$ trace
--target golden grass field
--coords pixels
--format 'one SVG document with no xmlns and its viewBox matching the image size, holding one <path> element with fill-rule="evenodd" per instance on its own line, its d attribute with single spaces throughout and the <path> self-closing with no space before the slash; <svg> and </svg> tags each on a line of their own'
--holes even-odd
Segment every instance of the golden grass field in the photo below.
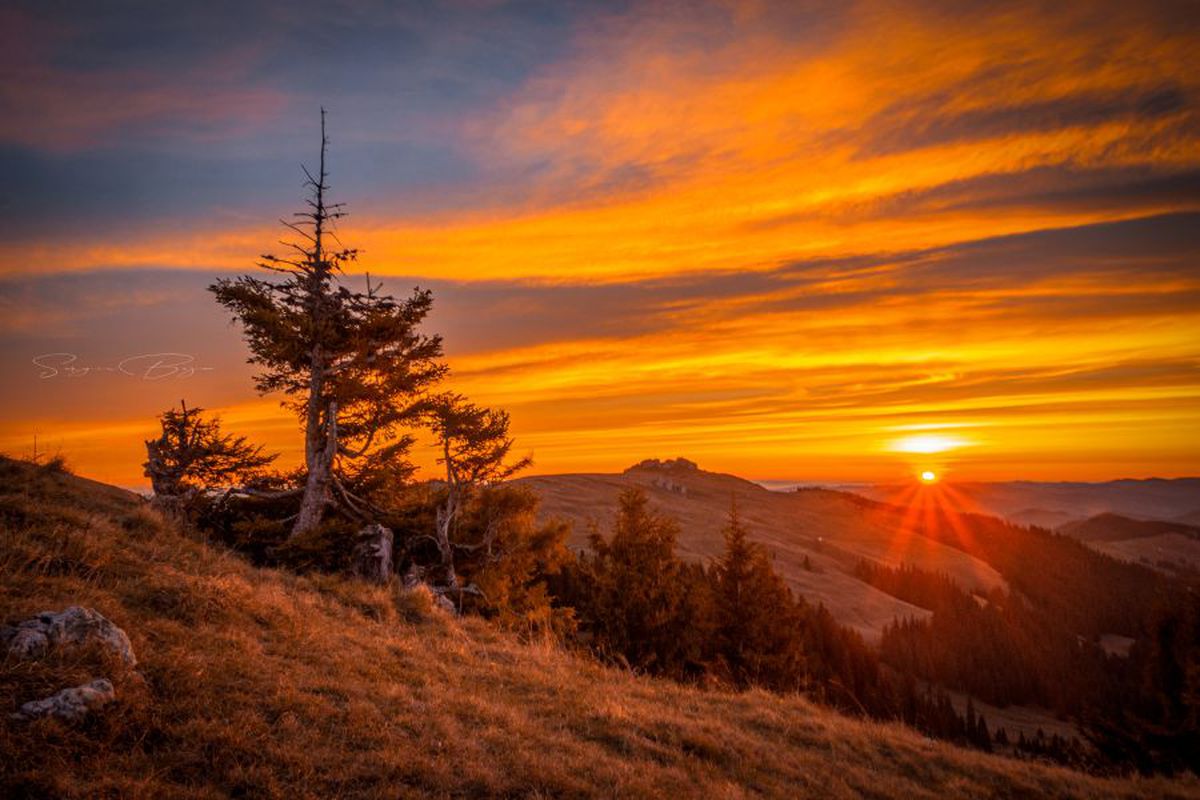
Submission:
<svg viewBox="0 0 1200 800">
<path fill-rule="evenodd" d="M 478 619 L 453 620 L 430 608 L 427 595 L 365 585 L 331 576 L 303 577 L 252 567 L 239 557 L 184 535 L 132 495 L 48 469 L 0 460 L 0 617 L 9 622 L 72 603 L 93 607 L 127 630 L 139 659 L 138 672 L 127 672 L 98 652 L 61 653 L 41 661 L 3 660 L 0 671 L 0 796 L 74 798 L 597 797 L 1068 798 L 1200 797 L 1197 779 L 1102 779 L 1042 764 L 977 753 L 929 740 L 900 726 L 854 721 L 795 697 L 690 688 L 607 668 L 547 642 L 524 643 Z M 77 728 L 54 721 L 16 722 L 7 715 L 21 703 L 101 675 L 113 679 L 119 700 Z"/>
</svg>

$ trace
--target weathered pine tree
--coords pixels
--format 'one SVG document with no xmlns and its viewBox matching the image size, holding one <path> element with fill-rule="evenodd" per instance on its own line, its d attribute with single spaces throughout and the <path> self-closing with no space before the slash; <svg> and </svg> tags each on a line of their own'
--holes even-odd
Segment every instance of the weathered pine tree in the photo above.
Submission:
<svg viewBox="0 0 1200 800">
<path fill-rule="evenodd" d="M 420 334 L 418 327 L 432 307 L 432 293 L 418 288 L 406 300 L 380 293 L 367 274 L 365 291 L 352 291 L 345 284 L 344 266 L 356 260 L 357 250 L 342 246 L 331 226 L 345 214 L 342 203 L 330 203 L 326 157 L 325 112 L 322 108 L 320 161 L 316 176 L 303 167 L 310 195 L 295 221 L 280 221 L 299 239 L 280 242 L 292 251 L 285 257 L 264 255 L 258 265 L 279 277 L 275 280 L 248 276 L 219 280 L 209 288 L 242 325 L 251 351 L 250 362 L 262 368 L 254 379 L 259 393 L 284 392 L 284 404 L 297 413 L 304 427 L 306 476 L 300 508 L 291 532 L 293 538 L 316 528 L 329 504 L 336 503 L 352 516 L 367 519 L 371 505 L 354 491 L 384 473 L 407 471 L 407 453 L 413 441 L 402 429 L 419 421 L 419 397 L 443 377 L 441 338 Z"/>
<path fill-rule="evenodd" d="M 464 396 L 454 393 L 445 393 L 429 399 L 425 406 L 428 423 L 434 432 L 441 455 L 438 460 L 445 468 L 445 497 L 437 510 L 435 540 L 441 561 L 440 566 L 445 587 L 455 590 L 460 588 L 454 559 L 455 543 L 455 525 L 466 502 L 477 488 L 503 481 L 532 463 L 529 457 L 506 463 L 514 441 L 508 435 L 510 420 L 508 412 L 480 407 L 467 401 Z M 476 546 L 489 546 L 488 541 Z"/>
</svg>

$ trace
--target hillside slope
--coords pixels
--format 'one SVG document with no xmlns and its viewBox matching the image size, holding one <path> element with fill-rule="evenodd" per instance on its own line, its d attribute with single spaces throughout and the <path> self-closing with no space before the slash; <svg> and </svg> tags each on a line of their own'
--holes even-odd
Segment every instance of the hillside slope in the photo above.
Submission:
<svg viewBox="0 0 1200 800">
<path fill-rule="evenodd" d="M 1058 528 L 1057 532 L 1065 534 L 1089 543 L 1120 541 L 1148 538 L 1172 534 L 1178 534 L 1189 538 L 1200 539 L 1200 528 L 1176 522 L 1156 520 L 1138 520 L 1110 513 L 1105 513 L 1087 519 L 1066 524 Z"/>
<path fill-rule="evenodd" d="M 1169 574 L 1184 570 L 1200 570 L 1200 527 L 1175 521 L 1133 519 L 1109 513 L 1061 526 L 1057 531 L 1083 541 L 1097 550 L 1118 559 L 1141 564 Z"/>
<path fill-rule="evenodd" d="M 884 626 L 901 617 L 926 618 L 930 612 L 885 594 L 853 577 L 854 567 L 863 557 L 892 567 L 907 563 L 950 575 L 967 588 L 985 594 L 993 587 L 1006 587 L 1003 577 L 985 562 L 903 526 L 894 513 L 882 513 L 879 508 L 848 493 L 820 490 L 774 492 L 735 476 L 707 472 L 682 459 L 668 462 L 645 461 L 619 474 L 590 474 L 533 476 L 517 481 L 534 489 L 542 499 L 542 516 L 565 518 L 574 524 L 573 546 L 583 546 L 591 523 L 607 533 L 621 489 L 637 486 L 645 490 L 653 506 L 681 524 L 680 555 L 700 560 L 714 558 L 723 550 L 723 531 L 733 499 L 752 539 L 766 545 L 773 555 L 775 568 L 798 594 L 828 607 L 838 621 L 860 632 L 868 641 L 877 642 Z"/>
<path fill-rule="evenodd" d="M 63 654 L 40 661 L 0 660 L 0 797 L 311 797 L 504 796 L 905 797 L 1200 797 L 1197 780 L 1103 780 L 1043 765 L 989 756 L 930 741 L 902 727 L 849 720 L 797 698 L 698 690 L 608 669 L 549 645 L 524 645 L 477 619 L 452 620 L 422 606 L 418 597 L 328 577 L 301 577 L 252 567 L 238 557 L 186 538 L 132 496 L 82 483 L 70 476 L 0 460 L 0 618 L 8 622 L 75 603 L 95 608 L 128 631 L 140 662 L 137 673 L 123 672 L 97 653 Z M 18 722 L 8 717 L 22 702 L 101 674 L 112 677 L 119 699 L 98 718 L 73 728 L 54 721 Z"/>
</svg>

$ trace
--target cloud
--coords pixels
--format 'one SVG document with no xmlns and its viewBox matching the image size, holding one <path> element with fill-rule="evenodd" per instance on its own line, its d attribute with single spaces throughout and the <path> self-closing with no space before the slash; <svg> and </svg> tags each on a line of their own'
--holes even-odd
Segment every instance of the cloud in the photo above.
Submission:
<svg viewBox="0 0 1200 800">
<path fill-rule="evenodd" d="M 58 53 L 77 46 L 77 39 L 88 36 L 72 19 L 61 26 L 35 12 L 9 8 L 2 19 L 14 47 L 6 47 L 2 62 L 7 78 L 0 99 L 0 112 L 5 120 L 0 143 L 62 152 L 114 143 L 126 137 L 171 137 L 193 143 L 261 129 L 286 106 L 286 98 L 271 86 L 249 80 L 257 54 L 255 47 L 215 50 L 181 70 L 163 72 L 144 64 L 100 64 L 81 69 L 59 63 Z"/>
<path fill-rule="evenodd" d="M 400 293 L 417 282 L 435 289 L 434 327 L 446 335 L 457 389 L 512 410 L 521 446 L 535 446 L 543 469 L 621 467 L 636 456 L 685 453 L 724 469 L 787 477 L 802 458 L 827 477 L 878 474 L 885 431 L 897 425 L 958 425 L 978 445 L 968 455 L 1032 472 L 1047 464 L 1079 475 L 1195 468 L 1197 380 L 1200 287 L 1195 271 L 1200 203 L 1194 13 L 1177 4 L 853 4 L 652 2 L 617 6 L 582 3 L 397 8 L 366 2 L 296 12 L 268 3 L 227 18 L 195 11 L 195 35 L 167 15 L 81 15 L 60 29 L 26 10 L 21 46 L 3 57 L 29 80 L 6 99 L 21 105 L 0 162 L 13 177 L 6 203 L 0 298 L 10 310 L 5 353 L 20 355 L 53 320 L 58 340 L 122 349 L 139 330 L 169 331 L 223 348 L 224 377 L 200 388 L 285 442 L 294 430 L 234 387 L 245 375 L 237 338 L 200 288 L 217 273 L 246 269 L 275 242 L 296 190 L 296 161 L 310 153 L 319 96 L 334 95 L 334 185 L 353 213 L 338 233 L 364 251 L 362 267 Z M 140 402 L 116 387 L 104 399 L 120 417 Z M 41 393 L 39 408 L 66 410 L 79 398 Z"/>
<path fill-rule="evenodd" d="M 841 9 L 742 4 L 656 3 L 614 10 L 585 5 L 521 16 L 489 7 L 496 41 L 476 63 L 462 55 L 481 41 L 483 22 L 356 9 L 338 26 L 316 36 L 285 23 L 259 44 L 251 74 L 262 86 L 286 85 L 291 98 L 310 96 L 284 78 L 280 41 L 314 51 L 304 70 L 348 54 L 359 36 L 361 54 L 332 69 L 354 116 L 335 132 L 335 181 L 354 212 L 345 232 L 368 253 L 375 272 L 463 280 L 518 278 L 590 282 L 718 270 L 768 269 L 778 261 L 929 248 L 1041 229 L 1067 227 L 1196 208 L 1196 77 L 1184 67 L 1194 39 L 1186 25 L 1167 26 L 1172 10 L 1024 5 L 947 10 L 854 4 Z M 99 228 L 51 242 L 38 232 L 12 231 L 23 252 L 0 259 L 4 271 L 156 266 L 242 268 L 277 237 L 269 220 L 286 212 L 294 167 L 259 157 L 207 168 L 204 159 L 156 163 L 123 178 L 115 164 L 99 171 L 72 164 L 88 197 L 104 193 L 112 210 L 132 197 L 140 230 Z M 64 176 L 57 191 L 25 218 L 51 219 L 55 202 L 78 213 L 102 213 L 70 200 Z M 383 76 L 396 73 L 415 105 L 402 117 Z M 541 58 L 518 44 L 521 34 L 552 45 Z M 300 126 L 289 115 L 282 143 L 292 149 Z M 238 214 L 222 215 L 213 206 L 223 192 Z M 252 199 L 273 209 L 254 226 Z M 269 195 L 261 188 L 276 173 L 282 190 Z M 25 179 L 46 184 L 49 167 Z M 379 14 L 374 33 L 363 21 Z M 164 118 L 181 114 L 167 103 Z M 102 178 L 113 192 L 95 191 Z"/>
</svg>

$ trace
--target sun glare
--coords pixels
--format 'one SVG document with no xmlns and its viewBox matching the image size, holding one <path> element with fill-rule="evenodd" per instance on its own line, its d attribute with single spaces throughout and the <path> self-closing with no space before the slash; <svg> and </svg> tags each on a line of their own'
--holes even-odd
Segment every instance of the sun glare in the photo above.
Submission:
<svg viewBox="0 0 1200 800">
<path fill-rule="evenodd" d="M 920 477 L 923 482 L 929 484 L 936 482 L 937 478 L 937 474 L 933 471 L 927 470 L 921 473 Z"/>
<path fill-rule="evenodd" d="M 928 454 L 940 453 L 966 446 L 970 443 L 957 437 L 940 434 L 918 434 L 894 440 L 890 445 L 890 449 L 898 452 Z"/>
</svg>

